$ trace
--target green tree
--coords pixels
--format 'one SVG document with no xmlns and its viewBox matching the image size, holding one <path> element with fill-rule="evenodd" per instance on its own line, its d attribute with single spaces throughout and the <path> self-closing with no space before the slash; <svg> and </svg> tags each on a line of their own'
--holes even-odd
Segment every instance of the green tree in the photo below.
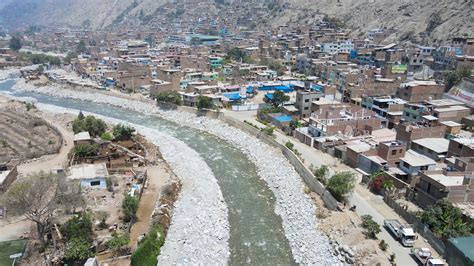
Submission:
<svg viewBox="0 0 474 266">
<path fill-rule="evenodd" d="M 441 237 L 446 240 L 452 237 L 456 237 L 467 236 L 474 233 L 474 226 L 463 221 L 462 216 L 461 210 L 452 205 L 452 203 L 446 200 L 440 200 L 434 204 L 429 206 L 426 210 L 421 213 L 421 221 L 429 227 L 431 231 L 432 231 Z"/>
<path fill-rule="evenodd" d="M 70 219 L 61 226 L 60 230 L 63 235 L 67 240 L 78 239 L 83 239 L 87 241 L 92 241 L 92 220 L 90 215 L 86 213 L 82 213 Z"/>
<path fill-rule="evenodd" d="M 113 251 L 113 252 L 117 252 L 121 250 L 127 246 L 129 242 L 129 237 L 128 235 L 124 233 L 120 233 L 114 232 L 112 235 L 112 239 L 108 240 L 106 244 L 107 248 Z"/>
<path fill-rule="evenodd" d="M 86 52 L 87 48 L 86 50 L 86 44 L 84 40 L 80 40 L 80 42 L 78 44 L 76 49 L 77 53 L 82 53 Z"/>
<path fill-rule="evenodd" d="M 21 37 L 17 36 L 12 36 L 9 42 L 9 48 L 15 51 L 17 51 L 21 49 L 22 47 L 22 41 Z"/>
<path fill-rule="evenodd" d="M 200 110 L 205 109 L 212 109 L 214 106 L 211 98 L 204 96 L 198 96 L 197 100 L 197 104 L 196 104 L 198 109 Z"/>
<path fill-rule="evenodd" d="M 273 97 L 270 102 L 276 108 L 280 107 L 281 106 L 286 102 L 290 100 L 290 97 L 283 92 L 281 91 L 276 91 L 273 93 Z"/>
<path fill-rule="evenodd" d="M 154 226 L 141 242 L 139 244 L 137 248 L 133 253 L 131 257 L 131 266 L 152 265 L 157 265 L 157 258 L 160 253 L 160 249 L 164 243 L 165 237 L 164 239 L 164 234 L 163 230 L 161 226 Z"/>
<path fill-rule="evenodd" d="M 355 176 L 352 172 L 341 172 L 334 175 L 329 179 L 327 184 L 327 188 L 335 198 L 339 201 L 343 201 L 345 195 L 352 192 L 355 186 L 356 177 Z"/>
<path fill-rule="evenodd" d="M 364 235 L 365 233 L 366 237 L 373 239 L 377 239 L 377 237 L 376 235 L 381 232 L 380 225 L 373 220 L 372 216 L 368 215 L 363 215 L 361 216 L 362 222 L 362 226 L 365 230 Z"/>
<path fill-rule="evenodd" d="M 122 202 L 122 209 L 124 216 L 124 221 L 127 222 L 131 221 L 131 220 L 136 218 L 136 212 L 138 209 L 139 202 L 138 198 L 126 194 Z"/>
<path fill-rule="evenodd" d="M 170 90 L 166 91 L 163 91 L 157 94 L 156 99 L 159 102 L 164 102 L 180 105 L 182 104 L 182 98 L 180 94 L 176 91 Z"/>
<path fill-rule="evenodd" d="M 293 130 L 302 126 L 300 122 L 297 120 L 291 120 L 289 123 L 289 127 Z"/>
<path fill-rule="evenodd" d="M 461 67 L 461 68 L 455 71 L 448 72 L 444 74 L 444 78 L 446 90 L 448 90 L 452 88 L 452 87 L 461 83 L 462 79 L 466 77 L 470 77 L 471 73 L 472 73 L 472 69 L 468 67 Z"/>
<path fill-rule="evenodd" d="M 329 167 L 328 169 L 327 165 L 321 165 L 320 167 L 313 170 L 313 173 L 317 180 L 318 180 L 324 184 L 324 186 L 327 182 L 327 178 L 326 178 L 329 172 Z"/>
<path fill-rule="evenodd" d="M 122 140 L 130 140 L 133 135 L 133 134 L 135 131 L 136 130 L 132 127 L 120 124 L 117 124 L 117 125 L 113 127 L 113 134 L 115 138 L 115 139 Z"/>
<path fill-rule="evenodd" d="M 64 255 L 67 260 L 79 261 L 83 261 L 88 259 L 89 258 L 94 256 L 94 252 L 92 250 L 92 244 L 86 240 L 81 238 L 74 238 L 66 242 L 66 247 Z"/>
<path fill-rule="evenodd" d="M 72 126 L 74 133 L 76 134 L 80 132 L 87 131 L 93 137 L 101 136 L 106 130 L 107 126 L 103 120 L 99 119 L 97 119 L 93 116 L 88 116 L 84 118 L 82 114 L 82 117 L 78 117 L 73 121 Z"/>
</svg>

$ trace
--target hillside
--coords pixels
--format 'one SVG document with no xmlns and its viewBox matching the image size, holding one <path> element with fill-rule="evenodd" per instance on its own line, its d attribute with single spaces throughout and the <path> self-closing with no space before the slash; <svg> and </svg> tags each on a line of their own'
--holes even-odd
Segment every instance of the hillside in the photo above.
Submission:
<svg viewBox="0 0 474 266">
<path fill-rule="evenodd" d="M 391 29 L 395 33 L 390 36 L 389 40 L 412 38 L 422 32 L 428 31 L 431 39 L 443 39 L 474 33 L 474 2 L 470 0 L 335 0 L 279 0 L 281 6 L 288 6 L 279 10 L 277 15 L 268 16 L 267 20 L 269 25 L 278 25 L 291 21 L 301 24 L 306 24 L 314 22 L 314 14 L 326 14 L 339 18 L 354 30 L 354 36 L 362 36 L 368 29 L 381 28 Z M 166 15 L 156 11 L 165 3 L 170 3 L 171 0 L 62 0 L 5 0 L 0 2 L 0 24 L 15 26 L 33 24 L 61 26 L 86 26 L 95 29 L 102 29 L 120 23 L 137 23 L 140 13 L 151 14 L 157 16 Z M 215 10 L 217 1 L 209 1 L 209 10 Z M 184 0 L 174 0 L 173 2 L 176 6 Z M 266 4 L 271 0 L 260 0 Z"/>
</svg>

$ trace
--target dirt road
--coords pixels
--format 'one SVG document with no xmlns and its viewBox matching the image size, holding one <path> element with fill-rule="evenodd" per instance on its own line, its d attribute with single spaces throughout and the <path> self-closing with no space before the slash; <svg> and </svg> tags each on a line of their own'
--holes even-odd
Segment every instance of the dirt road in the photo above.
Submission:
<svg viewBox="0 0 474 266">
<path fill-rule="evenodd" d="M 19 173 L 25 176 L 32 173 L 42 171 L 46 172 L 50 172 L 53 168 L 63 167 L 67 164 L 68 160 L 67 156 L 70 151 L 73 147 L 73 141 L 74 137 L 73 132 L 66 129 L 64 123 L 59 124 L 56 119 L 61 119 L 58 116 L 44 115 L 43 118 L 48 121 L 55 124 L 61 134 L 63 138 L 63 145 L 62 145 L 59 153 L 50 155 L 46 155 L 32 161 L 32 160 L 25 162 L 19 165 L 18 168 Z"/>
<path fill-rule="evenodd" d="M 137 212 L 138 221 L 134 224 L 130 233 L 130 247 L 135 250 L 138 238 L 142 235 L 148 233 L 150 225 L 150 219 L 157 202 L 160 196 L 162 189 L 167 185 L 171 183 L 172 179 L 172 175 L 170 171 L 166 167 L 163 163 L 158 163 L 160 164 L 148 167 L 148 184 L 142 195 Z"/>
</svg>

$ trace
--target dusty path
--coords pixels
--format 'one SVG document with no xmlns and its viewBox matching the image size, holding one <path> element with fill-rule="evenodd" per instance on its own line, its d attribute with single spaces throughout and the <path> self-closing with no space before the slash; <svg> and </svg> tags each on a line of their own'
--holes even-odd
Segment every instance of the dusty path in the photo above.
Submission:
<svg viewBox="0 0 474 266">
<path fill-rule="evenodd" d="M 138 221 L 134 224 L 131 230 L 130 235 L 130 242 L 129 246 L 133 249 L 135 249 L 137 245 L 137 241 L 139 237 L 144 234 L 148 233 L 150 225 L 150 219 L 157 202 L 163 189 L 166 185 L 170 184 L 173 179 L 172 173 L 167 169 L 163 162 L 157 165 L 149 166 L 147 170 L 148 176 L 148 184 L 142 195 L 137 212 Z"/>
<path fill-rule="evenodd" d="M 62 145 L 59 153 L 50 155 L 46 155 L 39 158 L 33 161 L 30 160 L 19 165 L 18 168 L 19 173 L 25 176 L 32 173 L 42 171 L 46 172 L 50 172 L 53 168 L 63 167 L 67 164 L 68 160 L 67 156 L 70 151 L 73 147 L 73 140 L 74 136 L 72 131 L 67 130 L 62 122 L 60 126 L 57 122 L 60 116 L 54 115 L 49 115 L 49 114 L 42 117 L 49 122 L 54 124 L 58 129 L 63 137 L 63 145 Z"/>
</svg>

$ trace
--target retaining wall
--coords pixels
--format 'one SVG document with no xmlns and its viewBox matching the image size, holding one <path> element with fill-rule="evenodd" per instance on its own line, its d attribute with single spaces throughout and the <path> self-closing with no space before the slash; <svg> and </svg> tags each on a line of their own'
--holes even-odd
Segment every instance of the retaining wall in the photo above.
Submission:
<svg viewBox="0 0 474 266">
<path fill-rule="evenodd" d="M 288 160 L 309 188 L 320 196 L 328 209 L 333 210 L 338 210 L 338 202 L 314 176 L 311 172 L 297 156 L 288 148 L 269 136 L 257 129 L 245 123 L 224 115 L 223 113 L 210 110 L 196 110 L 195 108 L 180 106 L 164 103 L 159 103 L 158 105 L 161 109 L 168 110 L 177 110 L 213 118 L 218 119 L 251 135 L 269 145 L 280 149 L 282 153 Z"/>
</svg>

